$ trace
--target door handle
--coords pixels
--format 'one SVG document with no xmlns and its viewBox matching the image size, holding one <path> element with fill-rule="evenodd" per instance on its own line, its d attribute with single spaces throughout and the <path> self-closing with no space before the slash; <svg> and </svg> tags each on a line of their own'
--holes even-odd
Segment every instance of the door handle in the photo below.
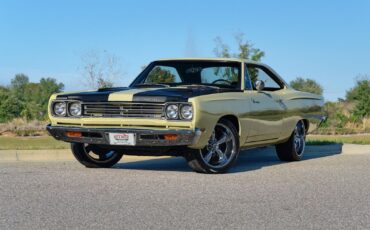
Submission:
<svg viewBox="0 0 370 230">
<path fill-rule="evenodd" d="M 276 101 L 276 103 L 278 103 L 282 108 L 287 109 L 287 107 L 282 99 L 278 99 L 274 101 Z"/>
<path fill-rule="evenodd" d="M 257 104 L 261 102 L 260 101 L 253 99 L 252 98 L 252 102 Z"/>
</svg>

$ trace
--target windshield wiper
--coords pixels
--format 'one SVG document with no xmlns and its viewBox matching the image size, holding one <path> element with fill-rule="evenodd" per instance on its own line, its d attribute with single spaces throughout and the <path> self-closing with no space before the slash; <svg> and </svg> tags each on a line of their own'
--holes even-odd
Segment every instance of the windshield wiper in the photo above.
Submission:
<svg viewBox="0 0 370 230">
<path fill-rule="evenodd" d="M 166 88 L 171 86 L 167 84 L 153 83 L 155 84 L 150 83 L 150 84 L 145 83 L 143 84 L 137 84 L 133 86 L 136 87 L 140 88 L 145 87 L 166 87 Z"/>
<path fill-rule="evenodd" d="M 192 87 L 196 86 L 195 87 L 199 86 L 204 87 L 217 88 L 221 88 L 220 86 L 216 85 L 199 84 L 185 84 L 183 85 L 178 85 L 178 87 L 190 87 L 194 86 Z"/>
</svg>

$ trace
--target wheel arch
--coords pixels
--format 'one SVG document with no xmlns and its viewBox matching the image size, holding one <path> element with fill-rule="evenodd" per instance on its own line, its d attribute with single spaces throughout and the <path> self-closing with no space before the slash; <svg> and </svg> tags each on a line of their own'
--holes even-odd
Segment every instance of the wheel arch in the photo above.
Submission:
<svg viewBox="0 0 370 230">
<path fill-rule="evenodd" d="M 241 125 L 240 127 L 240 122 L 237 116 L 236 116 L 232 114 L 228 114 L 230 115 L 225 115 L 219 118 L 221 119 L 218 120 L 224 119 L 228 120 L 233 123 L 233 124 L 237 130 L 237 131 L 240 137 L 241 131 L 240 129 Z"/>
<path fill-rule="evenodd" d="M 307 119 L 302 119 L 303 123 L 304 123 L 305 129 L 306 134 L 307 134 L 310 126 L 309 120 Z"/>
</svg>

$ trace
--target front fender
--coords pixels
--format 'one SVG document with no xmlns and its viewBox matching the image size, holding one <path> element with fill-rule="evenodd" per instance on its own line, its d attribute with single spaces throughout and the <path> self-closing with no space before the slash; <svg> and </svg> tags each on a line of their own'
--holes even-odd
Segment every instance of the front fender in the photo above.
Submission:
<svg viewBox="0 0 370 230">
<path fill-rule="evenodd" d="M 208 141 L 217 123 L 222 117 L 231 115 L 236 117 L 238 119 L 239 127 L 239 134 L 241 141 L 245 139 L 247 134 L 244 130 L 240 120 L 240 114 L 245 114 L 247 109 L 248 109 L 244 100 L 240 100 L 237 98 L 217 99 L 213 99 L 201 97 L 202 98 L 196 98 L 191 101 L 193 105 L 194 109 L 194 127 L 198 128 L 203 132 L 197 144 L 189 147 L 197 149 L 205 147 L 208 143 Z"/>
</svg>

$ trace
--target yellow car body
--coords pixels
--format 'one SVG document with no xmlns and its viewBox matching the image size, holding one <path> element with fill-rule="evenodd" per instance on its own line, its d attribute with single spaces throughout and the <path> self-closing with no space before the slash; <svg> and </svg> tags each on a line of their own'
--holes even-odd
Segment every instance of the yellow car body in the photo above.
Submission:
<svg viewBox="0 0 370 230">
<path fill-rule="evenodd" d="M 241 69 L 241 76 L 245 76 L 246 65 L 251 64 L 266 68 L 285 84 L 281 89 L 274 91 L 245 90 L 245 78 L 241 77 L 240 91 L 215 93 L 190 97 L 187 102 L 192 104 L 194 113 L 193 119 L 189 121 L 175 120 L 169 120 L 161 118 L 123 117 L 60 117 L 53 115 L 52 104 L 57 101 L 64 101 L 63 96 L 71 93 L 55 94 L 51 96 L 49 106 L 49 115 L 51 123 L 48 128 L 52 135 L 58 139 L 71 142 L 78 141 L 82 139 L 64 138 L 60 132 L 57 136 L 53 129 L 62 128 L 63 132 L 76 128 L 80 131 L 99 129 L 104 129 L 104 132 L 119 130 L 138 130 L 168 133 L 168 131 L 188 131 L 193 134 L 191 144 L 187 142 L 187 147 L 200 150 L 206 146 L 216 124 L 223 117 L 229 119 L 234 123 L 238 130 L 241 148 L 252 147 L 275 144 L 286 141 L 290 136 L 299 120 L 303 120 L 307 131 L 314 130 L 325 118 L 322 108 L 324 102 L 322 96 L 294 90 L 287 85 L 275 71 L 263 64 L 245 60 L 235 59 L 197 59 L 165 59 L 160 61 L 199 61 L 232 62 L 240 63 Z M 132 102 L 134 95 L 140 92 L 158 90 L 157 88 L 134 88 L 111 92 L 107 98 L 106 102 Z M 172 145 L 170 140 L 161 145 Z M 85 141 L 94 138 L 86 136 Z M 159 144 L 153 142 L 153 146 Z"/>
</svg>

